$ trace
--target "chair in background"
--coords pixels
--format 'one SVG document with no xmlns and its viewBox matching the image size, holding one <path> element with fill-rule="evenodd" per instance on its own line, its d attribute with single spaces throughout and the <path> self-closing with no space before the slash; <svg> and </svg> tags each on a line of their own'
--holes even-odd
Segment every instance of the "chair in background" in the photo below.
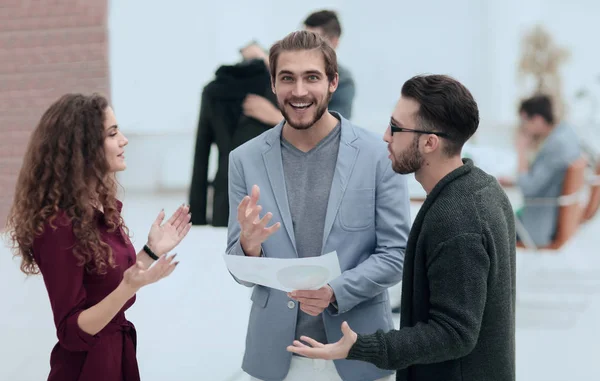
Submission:
<svg viewBox="0 0 600 381">
<path fill-rule="evenodd" d="M 544 247 L 537 247 L 522 223 L 515 218 L 517 231 L 522 240 L 516 246 L 536 251 L 541 249 L 548 250 L 558 250 L 573 236 L 578 229 L 581 223 L 584 210 L 582 203 L 582 196 L 584 192 L 586 184 L 585 176 L 587 164 L 587 158 L 581 157 L 572 163 L 568 168 L 565 175 L 562 194 L 557 198 L 531 198 L 525 199 L 525 205 L 559 205 L 559 209 L 556 234 L 552 242 L 548 245 Z"/>
<path fill-rule="evenodd" d="M 597 212 L 600 207 L 600 161 L 596 164 L 595 173 L 588 182 L 590 186 L 589 202 L 585 208 L 582 218 L 582 222 L 586 222 L 591 220 L 595 216 Z"/>
</svg>

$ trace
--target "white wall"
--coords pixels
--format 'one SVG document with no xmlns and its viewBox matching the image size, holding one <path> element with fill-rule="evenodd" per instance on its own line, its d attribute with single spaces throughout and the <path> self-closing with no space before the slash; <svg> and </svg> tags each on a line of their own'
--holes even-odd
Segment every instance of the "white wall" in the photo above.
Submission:
<svg viewBox="0 0 600 381">
<path fill-rule="evenodd" d="M 324 1 L 282 2 L 274 0 L 256 0 L 250 3 L 230 0 L 220 2 L 175 0 L 168 4 L 131 0 L 122 2 L 112 1 L 109 15 L 112 98 L 118 120 L 130 138 L 127 156 L 130 170 L 120 179 L 127 190 L 185 189 L 190 181 L 200 93 L 219 65 L 239 60 L 238 48 L 255 38 L 266 47 L 293 30 L 300 28 L 303 18 L 315 9 L 332 8 L 339 12 L 344 30 L 338 53 L 340 61 L 351 69 L 358 84 L 353 121 L 373 131 L 382 132 L 405 79 L 419 73 L 444 73 L 453 75 L 470 88 L 479 103 L 482 121 L 479 139 L 493 141 L 515 121 L 515 104 L 521 94 L 516 72 L 522 32 L 539 21 L 544 22 L 558 42 L 571 48 L 572 56 L 564 71 L 565 95 L 570 99 L 582 85 L 597 80 L 590 90 L 599 91 L 597 64 L 600 57 L 593 40 L 600 32 L 596 17 L 600 10 L 600 4 L 591 0 L 575 0 L 569 3 L 556 0 L 471 0 L 415 2 L 375 0 L 367 3 L 352 1 Z M 585 103 L 570 109 L 577 116 L 588 115 Z"/>
<path fill-rule="evenodd" d="M 598 47 L 598 36 L 600 36 L 600 24 L 598 20 L 600 13 L 600 3 L 593 0 L 580 0 L 573 2 L 566 2 L 555 0 L 548 0 L 543 13 L 543 19 L 547 24 L 549 29 L 556 38 L 557 42 L 571 50 L 571 57 L 563 71 L 564 79 L 565 96 L 574 101 L 575 93 L 582 88 L 586 88 L 596 97 L 600 97 L 600 51 Z M 574 122 L 581 123 L 588 122 L 591 109 L 589 101 L 578 104 L 571 102 L 569 116 Z M 594 115 L 597 123 L 600 117 L 600 109 L 595 109 Z"/>
<path fill-rule="evenodd" d="M 496 123 L 506 123 L 513 120 L 515 108 L 519 98 L 528 87 L 526 83 L 518 80 L 517 69 L 520 52 L 520 39 L 534 24 L 541 23 L 549 31 L 557 44 L 568 49 L 572 55 L 561 68 L 564 95 L 570 106 L 569 118 L 574 122 L 580 123 L 588 119 L 589 111 L 588 103 L 577 104 L 575 97 L 576 92 L 586 86 L 598 96 L 600 88 L 600 52 L 596 49 L 600 26 L 597 21 L 600 10 L 600 3 L 590 0 L 578 0 L 570 2 L 555 0 L 487 0 L 488 36 L 488 56 L 487 69 L 489 73 L 486 92 L 491 102 L 492 121 Z"/>
</svg>

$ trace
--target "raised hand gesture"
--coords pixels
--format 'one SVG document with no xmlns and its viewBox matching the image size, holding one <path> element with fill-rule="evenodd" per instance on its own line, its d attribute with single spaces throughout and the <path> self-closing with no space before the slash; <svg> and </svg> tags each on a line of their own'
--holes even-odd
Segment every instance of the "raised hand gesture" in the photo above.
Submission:
<svg viewBox="0 0 600 381">
<path fill-rule="evenodd" d="M 152 226 L 148 236 L 148 246 L 158 257 L 170 251 L 179 244 L 189 231 L 191 227 L 191 216 L 188 212 L 190 208 L 186 205 L 181 205 L 168 220 L 166 223 L 162 224 L 165 217 L 164 209 L 161 211 Z"/>
<path fill-rule="evenodd" d="M 169 256 L 165 254 L 160 257 L 150 269 L 145 269 L 142 263 L 138 261 L 124 272 L 123 281 L 127 286 L 136 291 L 149 284 L 154 283 L 161 279 L 166 277 L 172 273 L 179 262 L 173 262 L 173 260 L 177 254 Z"/>
<path fill-rule="evenodd" d="M 268 227 L 266 227 L 272 217 L 272 212 L 267 212 L 261 220 L 258 215 L 263 208 L 257 204 L 260 194 L 259 186 L 253 185 L 251 196 L 245 196 L 240 203 L 238 207 L 238 214 L 237 218 L 241 228 L 240 239 L 240 243 L 246 255 L 253 256 L 260 256 L 262 243 L 271 235 L 279 229 L 281 224 L 278 222 Z"/>
</svg>

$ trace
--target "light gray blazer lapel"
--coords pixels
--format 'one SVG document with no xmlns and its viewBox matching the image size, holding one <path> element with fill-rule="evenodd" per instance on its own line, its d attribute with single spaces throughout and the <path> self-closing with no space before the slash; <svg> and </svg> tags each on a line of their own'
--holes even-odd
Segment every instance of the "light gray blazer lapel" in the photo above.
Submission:
<svg viewBox="0 0 600 381">
<path fill-rule="evenodd" d="M 353 170 L 359 153 L 359 148 L 352 143 L 357 139 L 353 126 L 346 119 L 342 119 L 340 143 L 334 176 L 331 187 L 327 209 L 324 230 L 322 248 L 324 249 L 340 206 L 344 193 Z"/>
</svg>

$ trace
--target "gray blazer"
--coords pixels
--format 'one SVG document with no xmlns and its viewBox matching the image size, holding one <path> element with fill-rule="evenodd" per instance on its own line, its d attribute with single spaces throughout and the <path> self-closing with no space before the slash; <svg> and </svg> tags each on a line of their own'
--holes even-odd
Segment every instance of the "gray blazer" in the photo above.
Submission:
<svg viewBox="0 0 600 381">
<path fill-rule="evenodd" d="M 336 297 L 337 308 L 331 305 L 322 315 L 329 343 L 341 339 L 341 323 L 346 320 L 352 329 L 360 333 L 372 333 L 379 329 L 386 331 L 394 328 L 387 289 L 400 281 L 402 277 L 404 254 L 410 224 L 409 201 L 406 179 L 392 170 L 385 143 L 373 134 L 355 126 L 338 114 L 332 112 L 341 122 L 341 136 L 338 158 L 327 209 L 323 242 L 323 253 L 337 251 L 342 275 L 330 283 Z M 272 223 L 281 222 L 282 227 L 262 245 L 265 257 L 297 258 L 296 248 L 283 171 L 280 140 L 283 122 L 232 151 L 229 160 L 229 197 L 230 213 L 228 231 L 227 253 L 231 255 L 244 255 L 239 242 L 240 228 L 237 219 L 237 208 L 243 197 L 249 194 L 253 185 L 257 184 L 261 191 L 259 202 L 265 212 L 273 212 Z M 235 280 L 253 289 L 251 297 L 252 303 L 246 340 L 246 348 L 242 368 L 252 376 L 267 381 L 282 381 L 288 373 L 292 354 L 285 349 L 293 343 L 299 306 L 282 291 Z M 350 381 L 376 380 L 392 373 L 365 362 L 343 360 L 334 362 L 342 379 Z"/>
<path fill-rule="evenodd" d="M 527 172 L 518 176 L 517 183 L 525 199 L 525 204 L 518 217 L 531 237 L 536 246 L 544 246 L 549 244 L 555 235 L 559 208 L 557 205 L 527 205 L 527 198 L 555 198 L 561 195 L 566 170 L 571 163 L 580 157 L 581 153 L 578 137 L 572 129 L 563 124 L 558 124 L 547 138 Z"/>
</svg>

